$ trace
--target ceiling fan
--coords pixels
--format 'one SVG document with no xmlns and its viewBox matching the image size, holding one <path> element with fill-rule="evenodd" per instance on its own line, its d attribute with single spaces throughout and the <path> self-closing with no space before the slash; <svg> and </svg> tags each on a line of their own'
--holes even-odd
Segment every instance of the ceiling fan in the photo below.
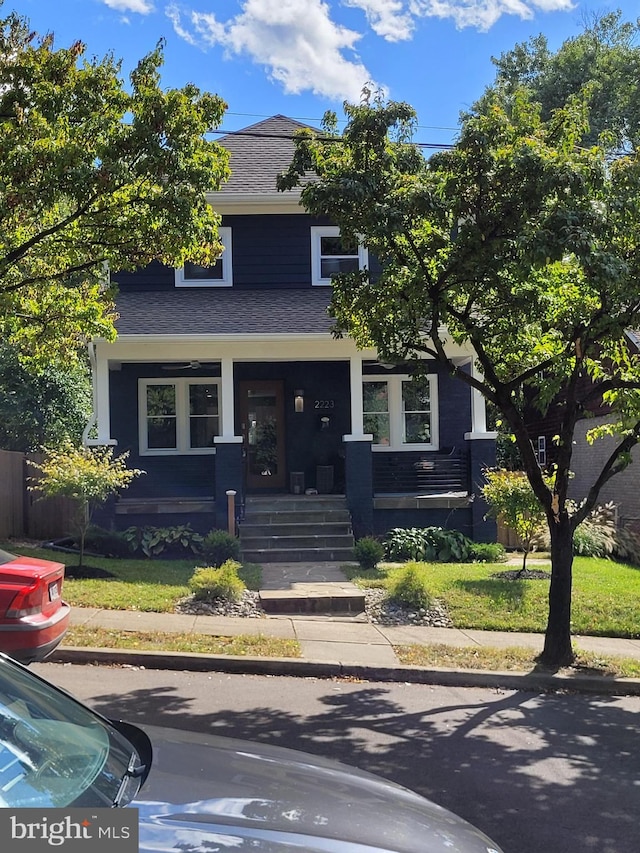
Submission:
<svg viewBox="0 0 640 853">
<path fill-rule="evenodd" d="M 190 360 L 190 361 L 179 363 L 175 363 L 162 365 L 162 369 L 167 371 L 176 370 L 182 370 L 189 369 L 196 370 L 211 364 L 215 364 L 217 362 L 202 362 L 198 360 Z"/>
</svg>

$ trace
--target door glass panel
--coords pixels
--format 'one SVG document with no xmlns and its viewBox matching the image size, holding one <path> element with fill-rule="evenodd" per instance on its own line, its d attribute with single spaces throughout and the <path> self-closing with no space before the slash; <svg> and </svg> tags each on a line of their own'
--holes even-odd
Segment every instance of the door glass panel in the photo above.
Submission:
<svg viewBox="0 0 640 853">
<path fill-rule="evenodd" d="M 278 465 L 278 433 L 277 400 L 275 393 L 253 390 L 249 389 L 247 393 L 248 412 L 247 439 L 248 465 L 249 473 L 254 476 L 267 477 L 274 477 L 279 474 Z"/>
</svg>

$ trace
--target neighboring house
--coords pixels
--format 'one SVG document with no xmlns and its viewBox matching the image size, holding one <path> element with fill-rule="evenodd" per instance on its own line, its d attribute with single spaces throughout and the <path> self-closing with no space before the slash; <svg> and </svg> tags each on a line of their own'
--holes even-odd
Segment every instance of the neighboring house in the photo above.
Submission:
<svg viewBox="0 0 640 853">
<path fill-rule="evenodd" d="M 569 498 L 579 501 L 584 498 L 617 443 L 615 436 L 607 436 L 590 443 L 586 435 L 593 429 L 611 421 L 610 410 L 602 399 L 594 398 L 585 403 L 586 416 L 580 419 L 575 427 L 572 460 L 572 478 L 569 485 Z M 632 465 L 607 482 L 600 492 L 598 504 L 614 502 L 617 508 L 617 518 L 620 525 L 630 526 L 640 531 L 640 493 L 637 487 L 637 470 Z M 555 461 L 557 452 L 555 438 L 559 432 L 563 406 L 562 394 L 550 405 L 544 415 L 531 406 L 527 414 L 527 428 L 541 467 L 550 468 Z M 640 353 L 640 332 L 629 330 L 626 335 L 630 352 Z M 591 382 L 585 378 L 580 389 L 585 396 L 591 389 Z M 632 453 L 632 461 L 637 463 L 640 456 L 640 447 L 635 447 Z"/>
<path fill-rule="evenodd" d="M 303 125 L 279 115 L 222 138 L 221 142 L 231 153 L 232 176 L 221 191 L 211 194 L 210 203 L 222 216 L 223 256 L 213 268 L 188 265 L 178 271 L 154 264 L 135 273 L 114 275 L 117 284 L 118 338 L 113 344 L 99 339 L 92 344 L 95 408 L 92 443 L 113 445 L 130 452 L 130 464 L 146 470 L 114 506 L 111 519 L 118 527 L 149 522 L 161 526 L 188 521 L 201 530 L 227 526 L 227 491 L 236 490 L 239 505 L 257 495 L 329 493 L 345 495 L 355 534 L 382 533 L 396 526 L 440 525 L 459 529 L 479 540 L 495 539 L 495 527 L 484 519 L 485 506 L 476 494 L 483 466 L 495 464 L 495 434 L 487 431 L 483 398 L 433 362 L 424 381 L 413 381 L 410 366 L 379 364 L 375 351 L 359 351 L 350 339 L 334 339 L 328 312 L 332 273 L 376 264 L 364 247 L 348 245 L 329 221 L 308 216 L 299 204 L 299 192 L 277 193 L 275 176 L 289 165 L 294 148 L 292 137 Z M 459 363 L 472 370 L 472 352 L 450 344 Z"/>
</svg>

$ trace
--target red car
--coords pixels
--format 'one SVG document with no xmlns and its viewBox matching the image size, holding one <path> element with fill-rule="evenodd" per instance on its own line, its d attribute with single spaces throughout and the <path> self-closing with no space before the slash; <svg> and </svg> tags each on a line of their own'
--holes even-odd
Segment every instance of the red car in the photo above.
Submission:
<svg viewBox="0 0 640 853">
<path fill-rule="evenodd" d="M 65 568 L 64 564 L 35 558 L 16 556 L 0 549 L 0 650 L 23 663 L 27 663 L 44 660 L 59 644 L 68 628 L 71 608 L 61 597 Z"/>
</svg>

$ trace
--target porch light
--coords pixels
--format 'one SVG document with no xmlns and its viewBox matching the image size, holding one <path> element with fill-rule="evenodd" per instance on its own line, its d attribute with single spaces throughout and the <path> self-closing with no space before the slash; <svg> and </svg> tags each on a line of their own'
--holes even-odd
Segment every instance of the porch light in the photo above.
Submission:
<svg viewBox="0 0 640 853">
<path fill-rule="evenodd" d="M 302 413 L 304 410 L 304 392 L 301 388 L 294 391 L 294 411 L 297 413 Z"/>
</svg>

